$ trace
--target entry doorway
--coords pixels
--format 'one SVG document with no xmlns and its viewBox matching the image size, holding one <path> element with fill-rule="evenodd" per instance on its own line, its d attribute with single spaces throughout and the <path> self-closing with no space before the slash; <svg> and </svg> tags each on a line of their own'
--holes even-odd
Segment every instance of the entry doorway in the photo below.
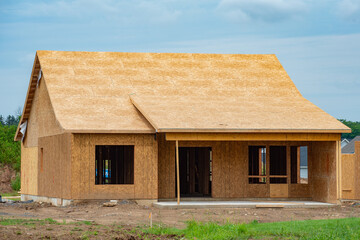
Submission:
<svg viewBox="0 0 360 240">
<path fill-rule="evenodd" d="M 180 197 L 211 197 L 212 168 L 212 151 L 211 147 L 179 147 L 179 164 L 180 186 Z"/>
<path fill-rule="evenodd" d="M 288 184 L 287 180 L 288 176 L 287 167 L 287 159 L 286 146 L 270 146 L 270 197 L 275 198 L 287 198 L 288 196 Z"/>
</svg>

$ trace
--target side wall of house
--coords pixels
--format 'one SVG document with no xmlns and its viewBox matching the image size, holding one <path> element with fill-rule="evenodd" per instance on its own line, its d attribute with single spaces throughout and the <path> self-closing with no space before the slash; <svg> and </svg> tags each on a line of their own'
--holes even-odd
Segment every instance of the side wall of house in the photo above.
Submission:
<svg viewBox="0 0 360 240">
<path fill-rule="evenodd" d="M 21 147 L 21 194 L 38 195 L 38 161 L 39 163 L 38 154 L 38 139 L 42 137 L 54 135 L 62 133 L 63 131 L 56 119 L 51 103 L 50 99 L 44 79 L 42 79 L 34 95 L 32 106 L 27 126 L 27 131 Z"/>
<path fill-rule="evenodd" d="M 67 133 L 57 135 L 39 138 L 38 143 L 39 144 L 38 157 L 39 161 L 37 170 L 38 174 L 37 176 L 38 180 L 38 196 L 42 196 L 58 198 L 69 199 L 71 198 L 71 134 Z"/>
<path fill-rule="evenodd" d="M 360 141 L 356 142 L 355 143 L 355 152 L 352 154 L 342 154 L 341 158 L 342 170 L 342 199 L 355 199 L 360 200 Z"/>
<path fill-rule="evenodd" d="M 38 177 L 37 179 L 38 171 L 38 147 L 24 147 L 24 143 L 21 143 L 21 194 L 37 195 L 38 191 Z"/>
<path fill-rule="evenodd" d="M 157 142 L 152 134 L 72 134 L 72 152 L 71 187 L 72 199 L 158 199 L 158 161 Z M 95 185 L 95 145 L 134 145 L 134 184 L 104 185 Z"/>
<path fill-rule="evenodd" d="M 309 169 L 311 177 L 311 193 L 313 201 L 320 201 L 327 202 L 336 203 L 337 197 L 336 164 L 336 154 L 337 156 L 336 147 L 336 142 L 334 141 L 332 142 L 313 142 L 312 145 L 312 160 L 313 158 L 312 167 Z"/>
<path fill-rule="evenodd" d="M 355 179 L 356 172 L 355 159 L 355 154 L 342 154 L 341 156 L 342 172 L 341 177 L 342 175 L 342 199 L 355 199 L 356 190 Z"/>
<path fill-rule="evenodd" d="M 360 141 L 356 142 L 355 143 L 355 177 L 354 175 L 355 181 L 355 199 L 356 199 L 360 200 Z"/>
</svg>

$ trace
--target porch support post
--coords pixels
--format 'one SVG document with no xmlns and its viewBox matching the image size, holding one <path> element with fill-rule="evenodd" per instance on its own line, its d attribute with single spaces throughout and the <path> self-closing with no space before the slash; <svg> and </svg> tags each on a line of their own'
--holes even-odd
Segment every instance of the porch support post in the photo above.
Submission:
<svg viewBox="0 0 360 240">
<path fill-rule="evenodd" d="M 180 202 L 180 184 L 179 167 L 179 153 L 178 144 L 178 140 L 176 140 L 176 163 L 177 179 L 177 203 L 179 206 Z"/>
<path fill-rule="evenodd" d="M 341 141 L 336 141 L 336 156 L 337 174 L 337 199 L 340 200 L 342 199 L 342 171 L 341 167 L 342 163 L 341 158 Z"/>
</svg>

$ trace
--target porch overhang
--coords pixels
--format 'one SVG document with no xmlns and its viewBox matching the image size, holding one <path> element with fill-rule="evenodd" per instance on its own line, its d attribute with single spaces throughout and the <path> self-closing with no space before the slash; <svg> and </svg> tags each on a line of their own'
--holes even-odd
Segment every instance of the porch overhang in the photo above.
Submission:
<svg viewBox="0 0 360 240">
<path fill-rule="evenodd" d="M 341 134 L 337 133 L 165 133 L 166 139 L 168 141 L 341 141 Z"/>
</svg>

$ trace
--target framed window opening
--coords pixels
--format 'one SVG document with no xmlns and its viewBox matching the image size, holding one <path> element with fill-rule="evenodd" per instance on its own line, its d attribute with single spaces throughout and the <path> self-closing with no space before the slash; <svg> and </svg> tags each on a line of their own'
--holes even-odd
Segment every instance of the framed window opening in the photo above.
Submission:
<svg viewBox="0 0 360 240">
<path fill-rule="evenodd" d="M 110 184 L 134 184 L 134 145 L 95 145 L 95 185 Z"/>
<path fill-rule="evenodd" d="M 291 184 L 308 184 L 308 147 L 306 146 L 291 146 Z"/>
<path fill-rule="evenodd" d="M 266 146 L 249 146 L 248 151 L 249 149 L 249 161 L 248 178 L 249 184 L 266 184 L 267 179 L 266 176 L 267 172 L 266 165 Z"/>
</svg>

